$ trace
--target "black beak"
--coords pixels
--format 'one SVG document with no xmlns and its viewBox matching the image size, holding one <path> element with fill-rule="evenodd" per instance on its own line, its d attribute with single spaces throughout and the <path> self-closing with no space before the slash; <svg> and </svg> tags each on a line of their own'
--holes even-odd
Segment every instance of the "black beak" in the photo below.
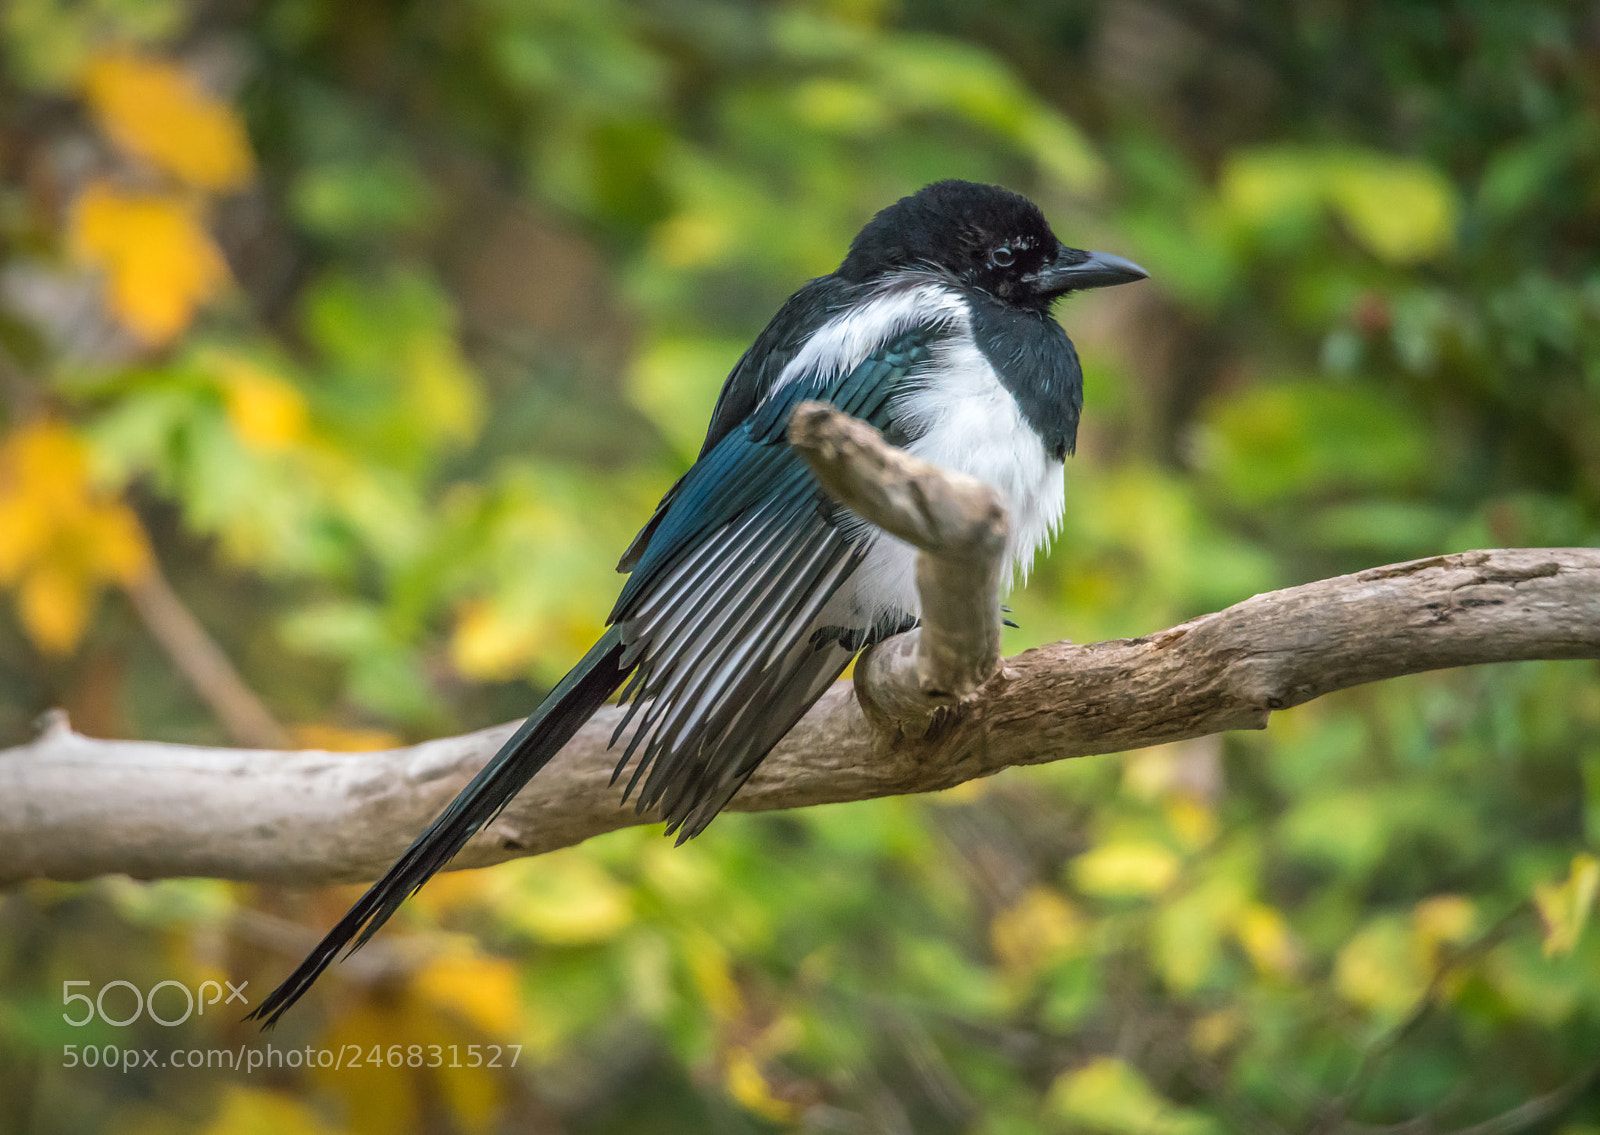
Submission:
<svg viewBox="0 0 1600 1135">
<path fill-rule="evenodd" d="M 1087 252 L 1061 246 L 1055 259 L 1026 281 L 1039 293 L 1052 297 L 1071 291 L 1118 285 L 1148 278 L 1148 273 L 1138 265 L 1120 256 L 1103 252 Z"/>
</svg>

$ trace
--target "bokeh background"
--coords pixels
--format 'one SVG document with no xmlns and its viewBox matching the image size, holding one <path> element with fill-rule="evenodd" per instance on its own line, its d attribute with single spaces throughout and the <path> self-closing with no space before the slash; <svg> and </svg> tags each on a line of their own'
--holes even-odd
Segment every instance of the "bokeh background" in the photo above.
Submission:
<svg viewBox="0 0 1600 1135">
<path fill-rule="evenodd" d="M 940 176 L 1000 181 L 1035 197 L 1067 241 L 1136 258 L 1151 282 L 1071 300 L 1057 311 L 1086 359 L 1088 402 L 1063 533 L 1020 596 L 1011 646 L 1148 632 L 1263 590 L 1399 559 L 1474 547 L 1595 543 L 1600 523 L 1600 8 L 1590 0 L 1011 0 L 787 0 L 4 0 L 0 14 L 0 744 L 19 744 L 53 705 L 95 736 L 363 749 L 460 731 L 521 715 L 593 638 L 616 590 L 615 556 L 692 455 L 725 371 L 790 290 L 836 264 L 855 229 L 882 205 Z M 677 851 L 652 828 L 620 832 L 566 852 L 434 880 L 363 956 L 330 974 L 269 1040 L 279 1047 L 381 1046 L 362 1070 L 65 1069 L 64 1046 L 257 1050 L 267 1043 L 229 1010 L 171 1026 L 63 1023 L 62 983 L 246 981 L 258 1001 L 353 896 L 207 881 L 28 883 L 0 892 L 0 1130 L 36 1133 L 464 1132 L 1247 1133 L 1600 1131 L 1600 931 L 1584 929 L 1600 876 L 1600 686 L 1593 663 L 1493 666 L 1360 688 L 1274 717 L 1268 731 L 1010 773 L 940 795 L 722 820 Z M 520 1045 L 516 1067 L 433 1067 L 435 1046 Z M 238 673 L 197 693 L 197 661 L 186 618 L 204 628 Z"/>
</svg>

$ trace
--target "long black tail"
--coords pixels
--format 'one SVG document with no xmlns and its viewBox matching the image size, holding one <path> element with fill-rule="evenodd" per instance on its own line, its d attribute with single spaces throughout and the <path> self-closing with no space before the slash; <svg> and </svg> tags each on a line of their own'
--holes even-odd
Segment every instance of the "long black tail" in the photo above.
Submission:
<svg viewBox="0 0 1600 1135">
<path fill-rule="evenodd" d="M 294 1004 L 352 939 L 351 952 L 365 944 L 411 894 L 443 867 L 479 829 L 486 825 L 561 748 L 621 684 L 631 668 L 620 664 L 624 650 L 619 629 L 613 627 L 598 641 L 446 809 L 328 933 L 290 976 L 247 1016 L 270 1028 Z"/>
</svg>

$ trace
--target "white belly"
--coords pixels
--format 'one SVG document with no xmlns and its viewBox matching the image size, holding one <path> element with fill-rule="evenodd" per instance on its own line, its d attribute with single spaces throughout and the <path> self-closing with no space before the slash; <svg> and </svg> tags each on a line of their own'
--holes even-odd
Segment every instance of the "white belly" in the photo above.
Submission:
<svg viewBox="0 0 1600 1135">
<path fill-rule="evenodd" d="M 1052 458 L 980 351 L 963 336 L 938 345 L 931 370 L 941 376 L 937 387 L 914 388 L 897 398 L 892 415 L 917 439 L 907 447 L 913 454 L 942 467 L 965 473 L 993 486 L 1002 495 L 1010 520 L 1009 554 L 1012 582 L 1026 577 L 1035 553 L 1046 545 L 1061 520 L 1065 505 L 1062 463 Z M 852 616 L 870 622 L 895 611 L 920 615 L 920 601 L 914 580 L 915 548 L 880 532 L 864 563 L 846 586 Z"/>
</svg>

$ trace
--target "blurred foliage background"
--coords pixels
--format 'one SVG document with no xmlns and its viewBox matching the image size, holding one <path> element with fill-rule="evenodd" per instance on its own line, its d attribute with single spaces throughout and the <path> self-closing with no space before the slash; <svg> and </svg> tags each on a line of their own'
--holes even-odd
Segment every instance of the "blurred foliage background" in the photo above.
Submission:
<svg viewBox="0 0 1600 1135">
<path fill-rule="evenodd" d="M 725 370 L 791 289 L 832 267 L 871 212 L 936 177 L 997 180 L 1034 196 L 1068 242 L 1137 258 L 1153 281 L 1073 300 L 1058 312 L 1086 358 L 1088 405 L 1063 534 L 1018 598 L 1012 647 L 1147 632 L 1266 589 L 1398 559 L 1481 546 L 1594 544 L 1600 525 L 1600 9 L 1592 1 L 794 0 L 5 0 L 0 28 L 0 743 L 19 743 L 50 706 L 93 735 L 362 749 L 518 717 L 588 644 L 615 594 L 614 558 L 694 451 Z M 639 828 L 544 858 L 437 878 L 357 963 L 337 968 L 270 1039 L 217 1010 L 176 1027 L 63 1023 L 62 983 L 246 981 L 258 1000 L 352 897 L 210 882 L 27 884 L 0 894 L 0 1130 L 24 1132 L 834 1132 L 953 1133 L 1600 1132 L 1600 933 L 1584 930 L 1600 876 L 1600 690 L 1592 663 L 1438 673 L 1349 692 L 1275 717 L 1268 731 L 1012 773 L 941 795 L 722 820 L 682 850 Z M 403 1045 L 398 1068 L 63 1068 L 64 1045 L 257 1050 Z M 430 1068 L 432 1046 L 521 1045 L 516 1067 Z M 239 670 L 203 694 L 192 684 L 194 619 Z"/>
</svg>

